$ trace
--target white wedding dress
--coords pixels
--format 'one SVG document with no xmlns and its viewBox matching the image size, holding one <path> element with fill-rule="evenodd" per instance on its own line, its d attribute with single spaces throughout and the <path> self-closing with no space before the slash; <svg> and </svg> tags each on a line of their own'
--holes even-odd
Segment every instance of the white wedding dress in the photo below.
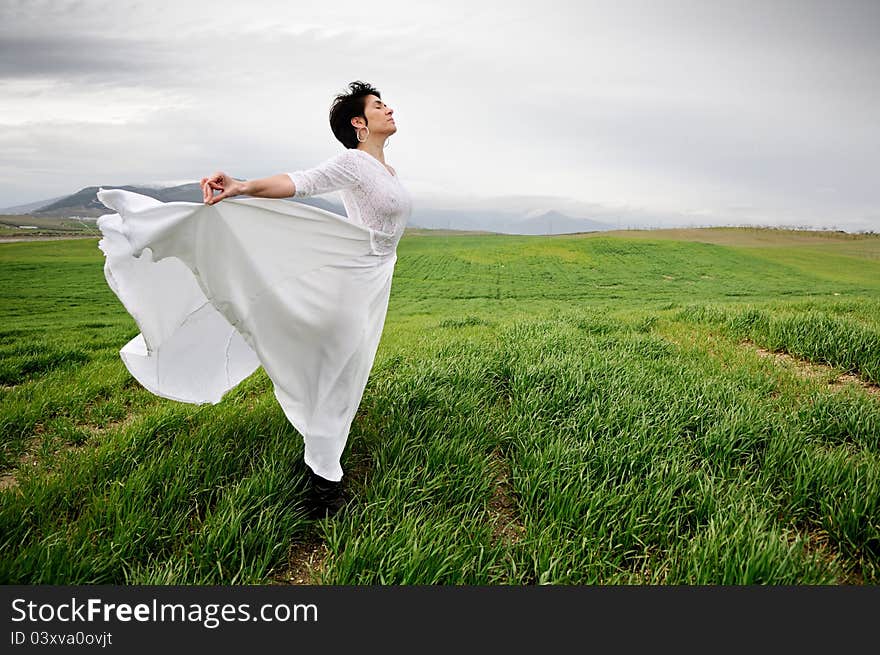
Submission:
<svg viewBox="0 0 880 655">
<path fill-rule="evenodd" d="M 137 324 L 141 332 L 119 351 L 127 368 L 142 385 L 156 395 L 188 403 L 215 403 L 261 365 L 274 385 L 274 393 L 289 421 L 304 438 L 304 462 L 318 475 L 337 482 L 344 475 L 339 461 L 371 370 L 384 325 L 399 242 L 412 210 L 412 198 L 395 174 L 368 152 L 349 148 L 311 169 L 289 173 L 299 198 L 340 190 L 347 217 L 289 200 L 232 196 L 213 205 L 189 202 L 161 202 L 147 196 L 119 189 L 99 189 L 98 200 L 117 213 L 103 215 L 96 222 L 104 237 L 97 244 L 105 255 L 104 272 L 108 283 Z"/>
</svg>

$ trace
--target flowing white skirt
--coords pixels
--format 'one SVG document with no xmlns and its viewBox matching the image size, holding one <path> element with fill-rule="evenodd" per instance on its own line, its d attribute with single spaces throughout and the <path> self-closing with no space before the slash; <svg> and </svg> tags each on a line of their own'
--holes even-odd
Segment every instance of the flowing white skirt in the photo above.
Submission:
<svg viewBox="0 0 880 655">
<path fill-rule="evenodd" d="M 317 474 L 331 480 L 342 480 L 340 460 L 375 357 L 384 325 L 397 255 L 376 255 L 371 245 L 371 230 L 325 210 L 286 200 L 244 197 L 228 198 L 214 205 L 189 202 L 164 202 L 126 190 L 101 188 L 97 199 L 117 213 L 101 215 L 97 224 L 103 236 L 98 245 L 105 255 L 105 279 L 142 331 L 119 351 L 125 366 L 142 385 L 156 395 L 188 403 L 219 403 L 223 396 L 262 365 L 274 386 L 274 393 L 289 421 L 304 438 L 304 462 Z"/>
</svg>

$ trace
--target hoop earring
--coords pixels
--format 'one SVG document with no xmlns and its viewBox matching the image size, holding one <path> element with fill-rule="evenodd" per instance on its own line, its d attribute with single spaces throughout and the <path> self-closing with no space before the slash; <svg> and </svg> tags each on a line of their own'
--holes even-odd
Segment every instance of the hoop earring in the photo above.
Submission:
<svg viewBox="0 0 880 655">
<path fill-rule="evenodd" d="M 362 128 L 368 130 L 367 131 L 367 134 L 365 139 L 361 140 L 360 137 L 360 133 L 359 131 L 361 128 L 356 128 L 356 137 L 358 141 L 362 143 L 366 141 L 369 137 L 369 128 L 367 127 Z"/>
</svg>

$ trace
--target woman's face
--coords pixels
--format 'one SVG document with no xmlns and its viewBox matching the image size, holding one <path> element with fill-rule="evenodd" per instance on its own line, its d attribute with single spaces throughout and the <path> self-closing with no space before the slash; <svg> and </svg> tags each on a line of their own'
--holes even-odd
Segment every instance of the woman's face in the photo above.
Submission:
<svg viewBox="0 0 880 655">
<path fill-rule="evenodd" d="M 392 115 L 394 111 L 384 103 L 381 99 L 376 96 L 371 94 L 366 97 L 364 111 L 370 133 L 390 134 L 394 134 L 397 129 Z"/>
</svg>

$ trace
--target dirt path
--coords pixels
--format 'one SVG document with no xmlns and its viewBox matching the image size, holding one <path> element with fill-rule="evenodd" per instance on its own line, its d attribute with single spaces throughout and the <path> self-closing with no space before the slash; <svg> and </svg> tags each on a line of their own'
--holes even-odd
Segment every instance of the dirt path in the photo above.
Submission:
<svg viewBox="0 0 880 655">
<path fill-rule="evenodd" d="M 823 381 L 828 380 L 829 386 L 837 386 L 847 383 L 854 383 L 876 398 L 880 399 L 880 387 L 856 375 L 849 373 L 842 373 L 830 380 L 829 377 L 834 368 L 825 364 L 811 362 L 783 352 L 773 352 L 757 345 L 749 339 L 741 339 L 739 344 L 752 349 L 759 355 L 765 358 L 771 358 L 780 364 L 787 364 L 801 376 Z"/>
</svg>

